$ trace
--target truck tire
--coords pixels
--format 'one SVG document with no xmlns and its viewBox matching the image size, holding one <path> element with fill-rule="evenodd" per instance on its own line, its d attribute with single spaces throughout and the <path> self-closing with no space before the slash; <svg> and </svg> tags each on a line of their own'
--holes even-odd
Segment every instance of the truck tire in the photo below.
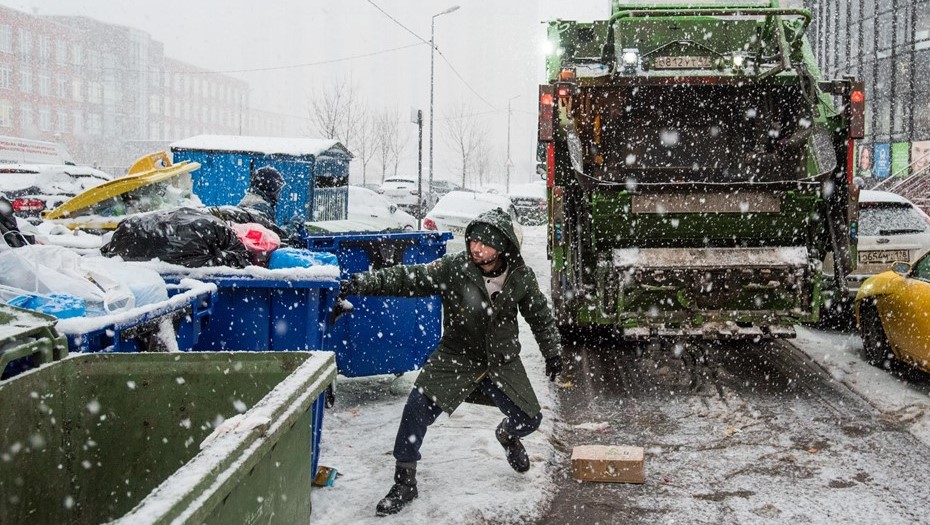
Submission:
<svg viewBox="0 0 930 525">
<path fill-rule="evenodd" d="M 881 319 L 877 309 L 873 302 L 864 302 L 861 306 L 861 322 L 860 327 L 863 344 L 861 354 L 862 358 L 871 365 L 876 366 L 881 366 L 885 363 L 886 359 L 895 359 L 885 332 L 881 323 Z"/>
</svg>

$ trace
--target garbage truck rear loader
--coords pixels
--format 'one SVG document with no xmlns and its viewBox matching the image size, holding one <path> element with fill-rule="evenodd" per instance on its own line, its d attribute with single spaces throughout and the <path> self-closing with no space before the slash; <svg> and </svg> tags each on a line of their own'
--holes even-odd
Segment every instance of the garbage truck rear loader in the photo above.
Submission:
<svg viewBox="0 0 930 525">
<path fill-rule="evenodd" d="M 795 323 L 815 321 L 819 315 L 823 259 L 832 251 L 838 278 L 851 270 L 854 262 L 857 189 L 851 184 L 852 140 L 862 136 L 863 89 L 852 77 L 823 82 L 804 35 L 811 18 L 808 10 L 780 8 L 772 2 L 690 2 L 688 6 L 613 4 L 611 19 L 586 23 L 558 20 L 548 24 L 548 37 L 554 51 L 547 61 L 548 83 L 540 86 L 539 138 L 549 185 L 548 245 L 552 268 L 552 295 L 560 327 L 566 330 L 598 326 L 619 327 L 626 339 L 683 338 L 761 338 L 793 336 Z"/>
</svg>

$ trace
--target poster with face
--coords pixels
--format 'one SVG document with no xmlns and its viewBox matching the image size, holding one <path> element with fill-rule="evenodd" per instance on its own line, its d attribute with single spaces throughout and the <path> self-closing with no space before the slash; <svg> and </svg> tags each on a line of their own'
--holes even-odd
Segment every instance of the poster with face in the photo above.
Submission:
<svg viewBox="0 0 930 525">
<path fill-rule="evenodd" d="M 919 141 L 917 142 L 913 142 L 911 148 L 911 154 L 910 158 L 912 163 L 910 173 L 912 174 L 924 171 L 930 166 L 930 141 Z"/>
<path fill-rule="evenodd" d="M 865 179 L 870 179 L 872 176 L 872 146 L 867 144 L 860 144 L 858 151 L 858 157 L 856 175 Z"/>
</svg>

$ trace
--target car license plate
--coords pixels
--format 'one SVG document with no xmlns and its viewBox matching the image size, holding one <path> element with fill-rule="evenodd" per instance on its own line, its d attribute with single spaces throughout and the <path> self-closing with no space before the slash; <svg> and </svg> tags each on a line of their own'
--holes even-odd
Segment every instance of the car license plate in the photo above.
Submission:
<svg viewBox="0 0 930 525">
<path fill-rule="evenodd" d="M 655 59 L 653 66 L 658 69 L 690 69 L 711 68 L 711 58 L 703 56 L 660 56 Z"/>
<path fill-rule="evenodd" d="M 908 250 L 877 250 L 875 251 L 862 251 L 858 252 L 858 262 L 863 264 L 880 263 L 909 262 Z"/>
</svg>

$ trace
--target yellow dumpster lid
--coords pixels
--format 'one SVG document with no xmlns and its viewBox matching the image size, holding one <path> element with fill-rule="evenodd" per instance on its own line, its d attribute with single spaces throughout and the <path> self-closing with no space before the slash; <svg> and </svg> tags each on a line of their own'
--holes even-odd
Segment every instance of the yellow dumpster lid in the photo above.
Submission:
<svg viewBox="0 0 930 525">
<path fill-rule="evenodd" d="M 42 212 L 41 217 L 47 220 L 66 218 L 79 211 L 119 195 L 199 169 L 201 165 L 197 162 L 185 161 L 172 164 L 166 152 L 158 152 L 144 156 L 137 160 L 129 170 L 128 175 L 94 187 L 78 194 L 54 209 Z M 113 222 L 108 228 L 99 222 L 101 218 L 97 217 L 93 220 L 94 226 L 104 229 L 113 229 L 123 217 L 103 218 L 105 222 Z M 68 221 L 67 226 L 73 229 L 82 227 L 80 219 L 73 221 Z"/>
</svg>

